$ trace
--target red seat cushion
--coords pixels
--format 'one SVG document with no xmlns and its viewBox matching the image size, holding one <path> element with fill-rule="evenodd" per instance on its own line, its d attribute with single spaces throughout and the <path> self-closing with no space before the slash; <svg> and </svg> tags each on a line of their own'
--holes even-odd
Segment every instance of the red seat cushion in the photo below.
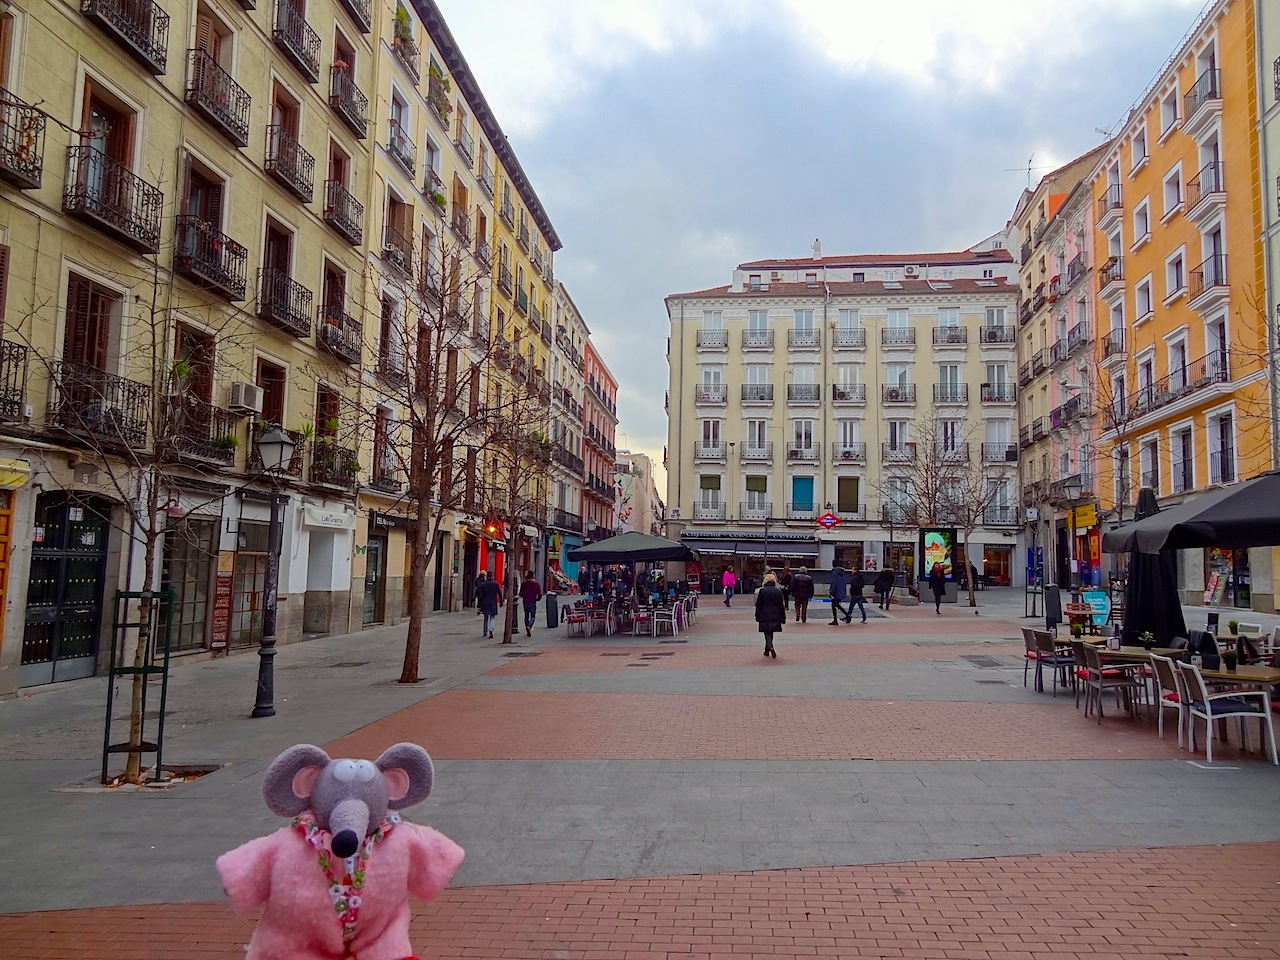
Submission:
<svg viewBox="0 0 1280 960">
<path fill-rule="evenodd" d="M 1113 679 L 1123 676 L 1124 670 L 1117 668 L 1104 668 L 1101 672 L 1103 679 Z M 1081 667 L 1076 669 L 1075 674 L 1078 678 L 1084 679 L 1088 679 L 1089 673 L 1087 668 Z"/>
</svg>

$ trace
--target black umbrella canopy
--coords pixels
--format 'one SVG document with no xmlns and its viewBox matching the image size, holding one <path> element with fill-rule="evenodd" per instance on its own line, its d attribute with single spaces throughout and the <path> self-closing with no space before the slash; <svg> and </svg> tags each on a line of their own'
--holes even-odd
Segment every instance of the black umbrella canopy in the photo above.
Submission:
<svg viewBox="0 0 1280 960">
<path fill-rule="evenodd" d="M 682 543 L 638 532 L 629 532 L 571 550 L 568 557 L 571 561 L 603 564 L 668 560 L 693 560 L 697 555 Z"/>
<path fill-rule="evenodd" d="M 1176 555 L 1173 550 L 1163 550 L 1154 555 L 1135 550 L 1131 553 L 1125 587 L 1125 612 L 1121 638 L 1126 645 L 1137 645 L 1141 634 L 1148 631 L 1154 636 L 1157 646 L 1166 647 L 1174 637 L 1186 637 L 1186 628 L 1177 587 Z M 1139 494 L 1135 511 L 1138 521 L 1162 515 L 1153 489 L 1143 487 Z"/>
<path fill-rule="evenodd" d="M 1136 550 L 1146 554 L 1154 554 L 1166 549 L 1172 550 L 1202 547 L 1218 547 L 1230 549 L 1280 545 L 1280 472 L 1270 472 L 1241 484 L 1206 493 L 1157 514 L 1104 533 L 1102 546 L 1107 552 L 1118 553 Z"/>
</svg>

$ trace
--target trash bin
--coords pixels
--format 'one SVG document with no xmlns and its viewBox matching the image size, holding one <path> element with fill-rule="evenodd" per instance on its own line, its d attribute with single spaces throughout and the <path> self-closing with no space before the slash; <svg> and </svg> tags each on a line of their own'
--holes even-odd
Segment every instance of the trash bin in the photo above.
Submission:
<svg viewBox="0 0 1280 960">
<path fill-rule="evenodd" d="M 550 628 L 555 628 L 559 626 L 558 592 L 550 591 L 545 594 L 547 625 Z"/>
</svg>

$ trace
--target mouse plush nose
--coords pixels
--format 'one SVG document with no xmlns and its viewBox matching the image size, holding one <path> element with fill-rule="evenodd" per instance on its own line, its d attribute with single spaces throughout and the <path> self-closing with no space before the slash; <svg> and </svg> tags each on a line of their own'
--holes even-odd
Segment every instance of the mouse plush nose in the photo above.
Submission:
<svg viewBox="0 0 1280 960">
<path fill-rule="evenodd" d="M 329 816 L 328 828 L 332 831 L 331 849 L 335 855 L 344 859 L 355 855 L 368 832 L 370 817 L 368 806 L 361 799 L 349 798 L 338 803 Z"/>
<path fill-rule="evenodd" d="M 358 849 L 359 839 L 354 830 L 346 829 L 334 835 L 331 846 L 334 854 L 344 859 L 353 856 Z"/>
</svg>

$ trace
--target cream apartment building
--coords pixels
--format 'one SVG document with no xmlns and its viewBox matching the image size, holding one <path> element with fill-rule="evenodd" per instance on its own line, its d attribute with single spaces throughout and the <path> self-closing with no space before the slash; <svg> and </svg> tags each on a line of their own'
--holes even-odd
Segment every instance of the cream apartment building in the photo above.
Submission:
<svg viewBox="0 0 1280 960">
<path fill-rule="evenodd" d="M 963 251 L 909 255 L 870 255 L 758 261 L 740 264 L 728 285 L 667 297 L 670 324 L 667 532 L 701 550 L 705 580 L 729 565 L 748 577 L 782 563 L 915 571 L 915 537 L 904 477 L 919 454 L 913 436 L 921 418 L 938 418 L 947 455 L 986 465 L 1000 491 L 971 540 L 971 556 L 995 581 L 1018 582 L 1023 564 L 1014 562 L 1021 524 L 1014 477 L 1017 430 L 1015 346 L 1017 299 L 1013 260 L 1001 234 Z M 815 518 L 830 511 L 842 520 L 832 530 L 821 529 Z"/>
</svg>

